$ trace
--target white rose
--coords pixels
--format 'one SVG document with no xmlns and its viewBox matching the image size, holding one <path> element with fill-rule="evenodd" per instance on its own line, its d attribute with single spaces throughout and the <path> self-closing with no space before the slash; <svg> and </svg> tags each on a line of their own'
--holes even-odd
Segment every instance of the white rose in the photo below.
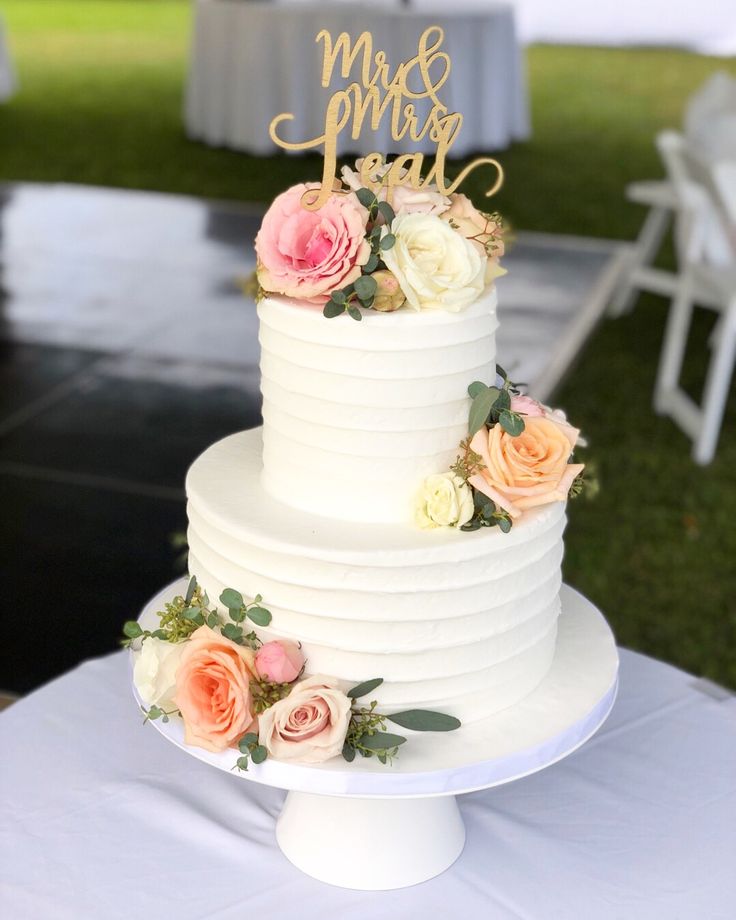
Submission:
<svg viewBox="0 0 736 920">
<path fill-rule="evenodd" d="M 428 183 L 420 190 L 404 185 L 393 186 L 391 205 L 397 215 L 413 213 L 434 214 L 441 214 L 449 208 L 451 203 L 449 197 L 440 193 L 435 183 Z M 384 163 L 371 173 L 369 185 L 379 201 L 387 200 L 387 186 L 381 181 L 392 165 Z M 349 189 L 356 191 L 364 186 L 360 178 L 360 170 L 364 158 L 356 160 L 356 171 L 344 165 L 341 170 L 342 181 Z M 401 178 L 407 175 L 408 170 L 402 169 L 398 172 Z"/>
<path fill-rule="evenodd" d="M 460 527 L 470 520 L 474 512 L 474 503 L 471 489 L 461 477 L 451 472 L 429 475 L 425 480 L 417 497 L 415 512 L 416 523 L 424 529 L 448 526 Z"/>
<path fill-rule="evenodd" d="M 471 242 L 451 228 L 449 224 L 436 216 L 423 214 L 407 214 L 395 218 L 389 229 L 384 227 L 383 236 L 390 231 L 396 238 L 393 246 L 381 253 L 387 267 L 397 278 L 411 308 L 418 311 L 424 309 L 441 309 L 458 313 L 480 297 L 485 287 L 485 271 L 487 259 Z"/>
<path fill-rule="evenodd" d="M 135 685 L 142 700 L 148 706 L 157 705 L 165 709 L 175 707 L 173 700 L 176 690 L 175 676 L 186 642 L 173 643 L 153 637 L 148 637 L 143 641 L 140 649 L 136 651 L 133 676 Z"/>
</svg>

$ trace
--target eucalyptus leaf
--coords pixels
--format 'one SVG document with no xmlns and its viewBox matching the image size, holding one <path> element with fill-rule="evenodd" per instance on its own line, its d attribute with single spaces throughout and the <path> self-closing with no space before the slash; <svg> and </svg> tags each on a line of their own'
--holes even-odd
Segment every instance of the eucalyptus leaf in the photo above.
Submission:
<svg viewBox="0 0 736 920">
<path fill-rule="evenodd" d="M 233 623 L 226 623 L 222 629 L 222 635 L 234 642 L 241 645 L 243 641 L 243 636 L 242 629 Z"/>
<path fill-rule="evenodd" d="M 166 633 L 163 629 L 157 629 L 150 633 L 151 637 L 152 637 L 166 641 L 169 639 Z"/>
<path fill-rule="evenodd" d="M 270 611 L 265 608 L 258 606 L 248 608 L 247 613 L 248 618 L 258 625 L 264 627 L 268 626 L 272 619 L 272 615 Z"/>
<path fill-rule="evenodd" d="M 347 313 L 353 320 L 358 321 L 362 321 L 362 314 L 359 308 L 354 305 L 352 305 L 347 308 Z M 372 304 L 372 298 L 370 298 L 370 301 L 366 301 L 365 305 L 366 307 Z"/>
<path fill-rule="evenodd" d="M 225 588 L 221 594 L 219 600 L 225 607 L 231 610 L 240 608 L 244 602 L 243 597 L 241 593 L 231 588 Z"/>
<path fill-rule="evenodd" d="M 358 684 L 348 691 L 347 696 L 354 700 L 370 693 L 383 683 L 383 678 L 376 678 Z"/>
<path fill-rule="evenodd" d="M 472 402 L 469 414 L 469 433 L 471 437 L 483 427 L 487 420 L 490 412 L 499 392 L 496 388 L 488 388 L 478 393 Z"/>
<path fill-rule="evenodd" d="M 356 196 L 361 204 L 366 208 L 369 209 L 376 203 L 376 197 L 373 191 L 367 188 L 363 187 L 355 191 Z"/>
<path fill-rule="evenodd" d="M 379 201 L 377 207 L 377 209 L 384 219 L 387 225 L 390 225 L 395 218 L 395 214 L 394 210 L 388 202 L 384 201 Z"/>
<path fill-rule="evenodd" d="M 369 274 L 375 271 L 377 267 L 379 262 L 379 256 L 375 253 L 372 252 L 362 270 L 364 273 Z"/>
<path fill-rule="evenodd" d="M 249 732 L 242 737 L 238 743 L 238 747 L 241 753 L 245 754 L 249 753 L 249 746 L 258 743 L 258 734 L 254 732 Z"/>
<path fill-rule="evenodd" d="M 474 506 L 477 511 L 481 511 L 489 507 L 492 512 L 496 510 L 495 502 L 479 490 L 476 489 L 473 496 Z"/>
<path fill-rule="evenodd" d="M 414 709 L 386 715 L 388 720 L 408 729 L 419 732 L 429 731 L 434 732 L 443 732 L 455 730 L 460 727 L 461 723 L 457 718 L 443 713 L 429 710 Z"/>
<path fill-rule="evenodd" d="M 498 395 L 492 407 L 495 413 L 499 413 L 504 409 L 509 409 L 511 404 L 510 395 L 507 390 L 503 389 L 498 392 Z"/>
<path fill-rule="evenodd" d="M 512 521 L 508 518 L 502 517 L 497 519 L 498 525 L 500 529 L 503 533 L 509 533 L 512 528 Z"/>
<path fill-rule="evenodd" d="M 212 611 L 208 616 L 206 620 L 207 625 L 212 629 L 213 629 L 217 626 L 219 622 L 219 618 L 216 612 Z"/>
<path fill-rule="evenodd" d="M 333 301 L 328 301 L 323 308 L 323 315 L 327 318 L 334 318 L 344 313 L 345 311 L 345 303 L 336 303 Z"/>
<path fill-rule="evenodd" d="M 152 705 L 147 712 L 147 718 L 152 721 L 157 720 L 163 714 L 161 709 L 157 705 Z"/>
<path fill-rule="evenodd" d="M 356 753 L 355 748 L 351 745 L 345 742 L 342 749 L 342 755 L 345 760 L 350 763 L 355 759 Z"/>
<path fill-rule="evenodd" d="M 246 612 L 245 608 L 242 604 L 239 608 L 233 608 L 229 610 L 230 619 L 237 623 L 241 623 L 245 620 L 246 616 Z"/>
<path fill-rule="evenodd" d="M 480 381 L 473 381 L 468 387 L 467 391 L 469 396 L 474 399 L 480 393 L 487 389 L 488 389 L 487 385 Z"/>
<path fill-rule="evenodd" d="M 473 532 L 478 530 L 482 527 L 480 521 L 475 518 L 465 524 L 460 526 L 460 530 L 464 532 Z"/>
<path fill-rule="evenodd" d="M 365 748 L 372 751 L 378 751 L 389 750 L 399 746 L 405 743 L 407 739 L 402 736 L 386 732 L 376 732 L 372 735 L 366 734 L 361 737 L 360 744 Z"/>
<path fill-rule="evenodd" d="M 499 415 L 499 423 L 507 433 L 513 437 L 519 436 L 525 430 L 525 424 L 523 418 L 519 414 L 508 409 L 502 409 Z"/>
<path fill-rule="evenodd" d="M 253 748 L 250 755 L 253 763 L 258 764 L 263 763 L 267 759 L 268 753 L 266 747 L 261 745 L 257 745 L 257 746 Z"/>
<path fill-rule="evenodd" d="M 347 298 L 344 290 L 339 289 L 332 292 L 330 296 L 331 301 L 337 304 L 344 304 Z"/>
<path fill-rule="evenodd" d="M 504 368 L 498 364 L 496 364 L 496 373 L 505 380 L 504 381 L 508 380 L 508 375 Z"/>
<path fill-rule="evenodd" d="M 189 607 L 183 611 L 181 615 L 183 619 L 189 620 L 199 625 L 204 625 L 204 617 L 201 608 L 197 607 Z"/>
<path fill-rule="evenodd" d="M 189 581 L 185 598 L 185 602 L 188 606 L 190 604 L 196 590 L 197 584 L 196 576 L 192 576 Z"/>
<path fill-rule="evenodd" d="M 133 639 L 140 637 L 143 633 L 143 630 L 137 621 L 131 620 L 125 622 L 123 626 L 123 632 L 126 637 Z"/>
<path fill-rule="evenodd" d="M 395 245 L 396 239 L 395 235 L 391 233 L 388 233 L 381 237 L 380 244 L 380 250 L 385 251 L 391 249 Z"/>
<path fill-rule="evenodd" d="M 375 279 L 369 275 L 361 275 L 354 283 L 355 291 L 359 299 L 365 300 L 375 295 L 377 288 L 377 283 Z"/>
<path fill-rule="evenodd" d="M 249 756 L 243 756 L 237 759 L 236 764 L 237 768 L 243 771 L 248 771 L 248 766 Z"/>
</svg>

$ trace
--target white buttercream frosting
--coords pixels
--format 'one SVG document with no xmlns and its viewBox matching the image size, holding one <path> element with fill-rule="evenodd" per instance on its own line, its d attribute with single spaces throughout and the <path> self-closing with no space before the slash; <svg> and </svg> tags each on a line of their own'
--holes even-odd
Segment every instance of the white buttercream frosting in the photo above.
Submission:
<svg viewBox="0 0 736 920">
<path fill-rule="evenodd" d="M 395 522 L 411 520 L 413 495 L 425 476 L 448 469 L 458 451 L 458 444 L 466 434 L 469 405 L 467 386 L 476 379 L 491 384 L 495 378 L 496 293 L 494 288 L 460 314 L 435 311 L 416 313 L 405 308 L 390 314 L 366 313 L 359 324 L 345 315 L 328 321 L 318 308 L 269 297 L 259 303 L 263 413 L 263 488 L 272 496 L 294 508 L 337 519 L 358 522 Z"/>
<path fill-rule="evenodd" d="M 385 682 L 374 695 L 386 709 L 429 707 L 455 714 L 464 721 L 472 721 L 516 703 L 536 687 L 549 669 L 555 649 L 565 508 L 561 502 L 528 512 L 507 535 L 495 528 L 468 534 L 449 528 L 426 532 L 408 523 L 370 523 L 358 524 L 296 510 L 275 499 L 261 488 L 261 431 L 256 430 L 231 436 L 212 446 L 194 463 L 187 476 L 190 569 L 214 602 L 226 585 L 250 597 L 260 592 L 273 615 L 272 628 L 260 631 L 263 638 L 286 637 L 302 641 L 309 673 L 330 673 L 347 683 L 383 676 Z"/>
</svg>

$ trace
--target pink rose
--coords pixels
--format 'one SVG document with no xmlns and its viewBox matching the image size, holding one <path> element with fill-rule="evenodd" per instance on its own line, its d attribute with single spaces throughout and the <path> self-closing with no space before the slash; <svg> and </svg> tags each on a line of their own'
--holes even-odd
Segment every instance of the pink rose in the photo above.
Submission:
<svg viewBox="0 0 736 920">
<path fill-rule="evenodd" d="M 403 185 L 393 186 L 391 204 L 396 215 L 413 213 L 440 214 L 450 206 L 450 199 L 438 191 L 436 184 L 430 183 L 419 190 Z M 384 163 L 373 171 L 367 187 L 371 188 L 378 200 L 387 200 L 387 185 L 382 183 L 383 178 L 392 165 Z M 356 160 L 356 171 L 344 165 L 341 170 L 342 182 L 354 192 L 363 187 L 360 177 L 360 170 L 364 158 Z M 399 176 L 404 177 L 409 170 L 402 169 Z"/>
<path fill-rule="evenodd" d="M 255 662 L 258 673 L 261 678 L 274 683 L 290 683 L 298 677 L 304 664 L 304 658 L 298 645 L 293 642 L 280 640 L 265 643 L 256 654 Z"/>
<path fill-rule="evenodd" d="M 545 409 L 540 403 L 528 396 L 524 395 L 515 395 L 511 397 L 511 411 L 530 417 L 537 417 L 545 415 Z"/>
<path fill-rule="evenodd" d="M 234 643 L 205 625 L 198 628 L 185 644 L 176 674 L 176 693 L 174 699 L 185 723 L 185 742 L 217 753 L 235 745 L 239 738 L 255 725 L 250 690 L 250 680 L 256 677 L 255 656 L 252 651 Z"/>
<path fill-rule="evenodd" d="M 568 424 L 542 416 L 525 417 L 525 430 L 516 437 L 510 435 L 498 423 L 490 429 L 483 427 L 473 436 L 470 447 L 483 458 L 484 468 L 469 478 L 470 484 L 495 502 L 515 519 L 526 509 L 558 501 L 564 501 L 575 478 L 582 472 L 584 464 L 569 464 L 569 458 L 577 441 L 578 431 Z"/>
<path fill-rule="evenodd" d="M 477 210 L 468 197 L 461 193 L 454 193 L 451 197 L 450 207 L 440 216 L 475 246 L 477 250 L 487 256 L 485 282 L 489 285 L 495 278 L 507 273 L 501 267 L 499 261 L 504 252 L 504 245 L 502 236 L 503 230 L 502 224 L 492 216 Z"/>
<path fill-rule="evenodd" d="M 342 288 L 356 280 L 370 255 L 370 244 L 364 239 L 368 214 L 353 194 L 333 194 L 323 207 L 313 212 L 302 206 L 302 197 L 307 190 L 317 188 L 317 183 L 296 185 L 276 198 L 264 218 L 255 242 L 258 259 L 257 275 L 261 288 L 270 293 L 276 293 L 322 305 L 331 292 Z"/>
<path fill-rule="evenodd" d="M 318 675 L 306 679 L 296 684 L 289 695 L 269 708 L 261 715 L 259 725 L 259 742 L 267 748 L 269 754 L 278 760 L 306 763 L 321 763 L 341 753 L 351 715 L 351 701 L 339 688 L 335 678 Z"/>
</svg>

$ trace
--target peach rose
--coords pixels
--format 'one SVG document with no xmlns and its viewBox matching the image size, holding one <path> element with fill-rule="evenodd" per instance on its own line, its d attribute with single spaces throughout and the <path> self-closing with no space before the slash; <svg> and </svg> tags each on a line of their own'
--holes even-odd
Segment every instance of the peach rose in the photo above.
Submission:
<svg viewBox="0 0 736 920">
<path fill-rule="evenodd" d="M 504 245 L 502 237 L 502 225 L 490 216 L 477 210 L 468 197 L 461 193 L 454 193 L 451 197 L 450 207 L 441 214 L 442 219 L 449 222 L 451 226 L 472 243 L 480 252 L 488 257 L 486 267 L 485 284 L 489 284 L 496 278 L 506 273 L 501 267 L 499 261 L 504 252 Z"/>
<path fill-rule="evenodd" d="M 255 663 L 259 677 L 274 683 L 290 683 L 298 677 L 304 665 L 304 657 L 298 645 L 293 642 L 281 640 L 266 643 L 260 648 L 255 657 Z"/>
<path fill-rule="evenodd" d="M 237 645 L 205 625 L 198 628 L 186 643 L 176 674 L 176 694 L 174 700 L 182 715 L 185 727 L 185 742 L 215 752 L 220 752 L 235 744 L 241 736 L 254 727 L 255 720 L 250 693 L 250 681 L 257 676 L 254 653 L 250 649 Z"/>
<path fill-rule="evenodd" d="M 498 424 L 489 429 L 483 427 L 472 438 L 470 447 L 482 457 L 485 465 L 483 469 L 469 478 L 470 484 L 493 500 L 514 519 L 526 509 L 566 499 L 572 482 L 584 468 L 584 464 L 572 464 L 568 462 L 571 453 L 576 444 L 579 432 L 567 423 L 542 416 L 525 417 L 525 430 L 514 438 Z"/>
<path fill-rule="evenodd" d="M 313 212 L 302 206 L 302 197 L 307 190 L 320 187 L 315 183 L 295 185 L 275 199 L 265 216 L 255 241 L 258 262 L 257 273 L 259 282 L 264 291 L 280 294 L 318 304 L 325 304 L 331 292 L 342 288 L 356 280 L 370 255 L 370 245 L 365 238 L 368 213 L 353 194 L 333 194 L 321 208 Z"/>
<path fill-rule="evenodd" d="M 267 748 L 269 754 L 278 760 L 306 763 L 321 763 L 341 753 L 351 715 L 351 701 L 339 688 L 337 679 L 331 677 L 316 675 L 299 682 L 287 697 L 276 703 L 261 715 L 259 725 L 259 742 Z"/>
</svg>

